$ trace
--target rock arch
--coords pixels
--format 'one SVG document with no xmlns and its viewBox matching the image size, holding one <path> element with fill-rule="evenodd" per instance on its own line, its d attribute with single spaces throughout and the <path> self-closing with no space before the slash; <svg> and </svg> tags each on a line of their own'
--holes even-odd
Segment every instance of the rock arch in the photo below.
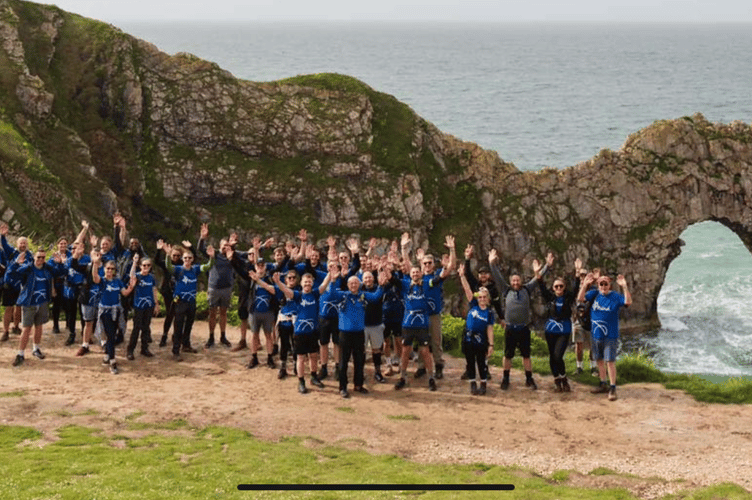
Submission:
<svg viewBox="0 0 752 500">
<path fill-rule="evenodd" d="M 468 177 L 492 194 L 476 235 L 484 251 L 494 246 L 501 252 L 507 265 L 527 267 L 529 261 L 551 250 L 557 255 L 556 273 L 567 272 L 576 257 L 582 258 L 589 267 L 597 266 L 612 274 L 625 273 L 633 293 L 634 303 L 624 316 L 626 326 L 645 327 L 658 325 L 657 299 L 669 265 L 681 253 L 681 235 L 689 225 L 705 221 L 716 221 L 730 228 L 752 252 L 752 208 L 749 203 L 752 192 L 752 129 L 746 123 L 712 124 L 698 114 L 671 121 L 660 121 L 630 136 L 618 152 L 604 150 L 591 160 L 564 170 L 547 169 L 539 172 L 520 172 L 506 167 L 497 169 L 489 178 L 487 171 L 468 168 Z"/>
</svg>

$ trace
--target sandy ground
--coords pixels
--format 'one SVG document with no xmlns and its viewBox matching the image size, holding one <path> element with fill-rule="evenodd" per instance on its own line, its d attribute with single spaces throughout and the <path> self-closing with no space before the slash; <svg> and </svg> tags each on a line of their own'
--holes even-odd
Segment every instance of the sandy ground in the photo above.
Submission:
<svg viewBox="0 0 752 500">
<path fill-rule="evenodd" d="M 275 440 L 292 435 L 312 436 L 326 442 L 361 448 L 373 453 L 391 453 L 419 462 L 476 463 L 523 466 L 546 476 L 559 469 L 573 469 L 568 484 L 597 487 L 622 486 L 647 499 L 678 490 L 730 481 L 752 491 L 752 413 L 749 406 L 703 404 L 678 391 L 670 391 L 657 384 L 633 384 L 618 388 L 619 400 L 610 403 L 604 395 L 591 395 L 588 387 L 574 383 L 571 394 L 554 394 L 552 380 L 537 376 L 539 391 L 524 388 L 524 374 L 513 370 L 510 390 L 499 390 L 500 372 L 494 367 L 487 396 L 470 396 L 468 383 L 460 380 L 465 360 L 449 358 L 445 375 L 436 393 L 428 392 L 426 378 L 413 379 L 414 365 L 409 368 L 408 386 L 403 391 L 394 391 L 395 376 L 388 377 L 389 384 L 374 383 L 372 363 L 366 365 L 368 395 L 356 394 L 344 401 L 330 375 L 323 390 L 314 388 L 308 395 L 297 394 L 297 379 L 277 380 L 277 371 L 265 367 L 266 353 L 260 353 L 261 366 L 248 370 L 249 350 L 233 353 L 221 347 L 184 355 L 185 361 L 177 364 L 170 359 L 170 349 L 151 345 L 156 357 L 125 361 L 123 345 L 117 348 L 121 373 L 114 377 L 101 363 L 101 354 L 75 358 L 77 346 L 65 347 L 66 334 L 52 335 L 46 326 L 42 346 L 48 358 L 37 361 L 27 348 L 25 364 L 17 368 L 10 366 L 18 347 L 18 335 L 0 345 L 0 392 L 23 390 L 25 396 L 0 399 L 0 423 L 7 425 L 32 425 L 54 439 L 54 430 L 67 423 L 113 428 L 134 412 L 145 412 L 138 420 L 156 422 L 183 418 L 195 426 L 216 425 L 239 427 L 262 439 Z M 194 328 L 194 347 L 202 346 L 208 336 L 207 323 L 198 322 Z M 598 466 L 639 477 L 587 475 Z M 240 337 L 236 328 L 230 328 L 227 335 L 233 343 Z M 160 339 L 161 320 L 154 320 L 154 338 Z M 326 425 L 311 425 L 312 417 Z"/>
</svg>

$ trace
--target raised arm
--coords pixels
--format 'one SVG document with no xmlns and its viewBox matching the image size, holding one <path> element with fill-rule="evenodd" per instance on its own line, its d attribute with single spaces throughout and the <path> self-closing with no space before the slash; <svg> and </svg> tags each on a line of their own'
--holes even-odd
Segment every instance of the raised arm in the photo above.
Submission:
<svg viewBox="0 0 752 500">
<path fill-rule="evenodd" d="M 457 268 L 457 263 L 455 241 L 455 237 L 452 235 L 447 235 L 445 239 L 445 245 L 449 250 L 449 265 L 447 266 L 449 269 L 451 271 Z"/>
<path fill-rule="evenodd" d="M 471 288 L 465 275 L 465 268 L 464 266 L 457 272 L 460 276 L 460 281 L 464 290 L 466 298 L 468 302 L 472 301 L 474 297 L 472 288 Z"/>
<path fill-rule="evenodd" d="M 587 291 L 592 283 L 595 282 L 595 277 L 592 273 L 588 273 L 584 280 L 582 281 L 577 297 L 577 302 L 581 302 L 585 301 L 585 298 Z"/>
<path fill-rule="evenodd" d="M 623 293 L 625 301 L 625 306 L 629 307 L 632 303 L 632 297 L 627 285 L 627 282 L 623 274 L 617 275 L 617 283 L 621 286 Z"/>
<path fill-rule="evenodd" d="M 293 299 L 294 295 L 294 291 L 285 285 L 280 279 L 280 274 L 281 273 L 277 272 L 273 274 L 272 280 L 283 293 L 288 300 Z"/>
<path fill-rule="evenodd" d="M 499 287 L 499 292 L 503 297 L 509 289 L 509 285 L 502 275 L 500 269 L 498 265 L 499 257 L 497 251 L 494 249 L 490 249 L 488 259 L 491 272 L 495 282 Z"/>
</svg>

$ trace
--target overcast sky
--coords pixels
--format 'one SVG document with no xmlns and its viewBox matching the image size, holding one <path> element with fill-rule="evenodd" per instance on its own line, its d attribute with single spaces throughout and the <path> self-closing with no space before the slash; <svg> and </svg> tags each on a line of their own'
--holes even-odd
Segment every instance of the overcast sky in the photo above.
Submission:
<svg viewBox="0 0 752 500">
<path fill-rule="evenodd" d="M 193 0 L 168 1 L 162 0 L 57 0 L 54 4 L 65 10 L 112 23 L 131 21 L 195 20 L 272 21 L 342 20 L 349 21 L 389 20 L 402 21 L 474 21 L 497 22 L 553 21 L 684 22 L 752 22 L 752 2 L 748 0 L 377 0 L 373 1 L 345 0 Z"/>
</svg>

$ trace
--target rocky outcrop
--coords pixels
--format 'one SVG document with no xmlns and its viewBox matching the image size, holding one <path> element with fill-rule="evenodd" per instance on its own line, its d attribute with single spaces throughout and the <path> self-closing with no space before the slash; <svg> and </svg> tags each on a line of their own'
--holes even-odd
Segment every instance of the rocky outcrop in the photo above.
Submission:
<svg viewBox="0 0 752 500">
<path fill-rule="evenodd" d="M 443 133 L 393 98 L 344 75 L 308 75 L 270 83 L 243 82 L 217 66 L 186 53 L 171 56 L 108 25 L 63 12 L 57 8 L 13 0 L 0 0 L 0 176 L 0 217 L 16 227 L 52 236 L 64 228 L 71 232 L 83 216 L 103 228 L 115 207 L 125 212 L 142 237 L 190 238 L 200 221 L 211 221 L 217 232 L 236 230 L 244 241 L 256 234 L 291 235 L 304 226 L 323 239 L 327 234 L 377 236 L 385 243 L 406 230 L 423 246 L 439 251 L 444 234 L 455 233 L 460 247 L 473 242 L 484 257 L 492 246 L 500 251 L 505 267 L 528 274 L 531 260 L 551 251 L 557 255 L 556 273 L 564 273 L 577 256 L 609 273 L 625 273 L 633 291 L 634 305 L 625 313 L 627 325 L 657 325 L 656 300 L 669 265 L 680 252 L 682 230 L 698 221 L 717 220 L 733 230 L 752 250 L 752 217 L 747 203 L 752 181 L 752 132 L 746 123 L 711 124 L 700 115 L 656 123 L 630 136 L 618 152 L 605 150 L 590 161 L 565 169 L 523 173 L 491 152 Z"/>
</svg>

